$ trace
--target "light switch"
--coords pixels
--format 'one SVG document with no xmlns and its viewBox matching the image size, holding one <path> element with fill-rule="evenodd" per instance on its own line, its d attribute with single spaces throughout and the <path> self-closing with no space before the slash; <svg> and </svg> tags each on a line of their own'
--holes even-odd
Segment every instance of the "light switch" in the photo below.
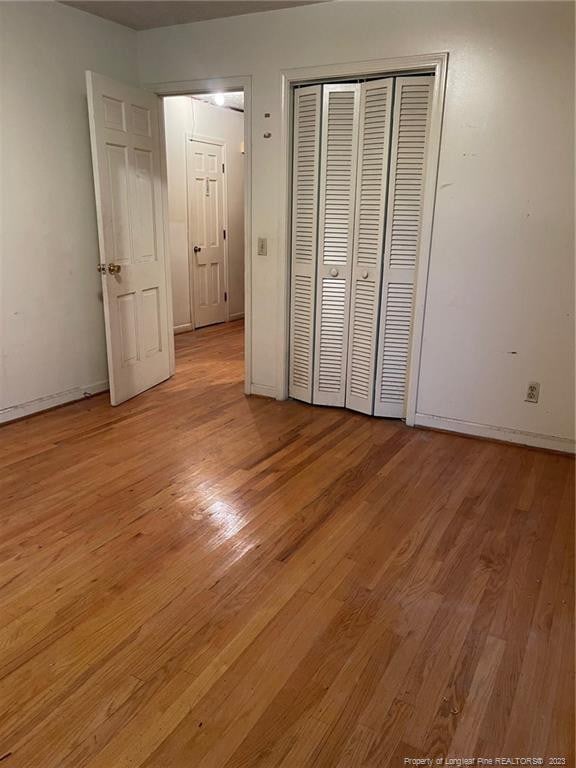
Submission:
<svg viewBox="0 0 576 768">
<path fill-rule="evenodd" d="M 258 237 L 257 246 L 257 254 L 260 256 L 266 256 L 267 254 L 267 240 L 266 238 Z"/>
</svg>

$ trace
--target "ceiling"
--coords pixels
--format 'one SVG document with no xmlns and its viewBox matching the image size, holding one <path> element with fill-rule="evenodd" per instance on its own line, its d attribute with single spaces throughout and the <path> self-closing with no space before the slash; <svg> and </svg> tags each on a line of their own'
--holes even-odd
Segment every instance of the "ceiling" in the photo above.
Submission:
<svg viewBox="0 0 576 768">
<path fill-rule="evenodd" d="M 153 28 L 208 20 L 212 19 L 294 7 L 326 1 L 324 0 L 151 0 L 60 0 L 65 4 L 115 22 L 139 31 Z"/>
<path fill-rule="evenodd" d="M 213 105 L 233 109 L 239 111 L 244 111 L 244 94 L 242 90 L 238 92 L 232 92 L 212 93 L 192 96 L 192 98 L 206 102 Z"/>
</svg>

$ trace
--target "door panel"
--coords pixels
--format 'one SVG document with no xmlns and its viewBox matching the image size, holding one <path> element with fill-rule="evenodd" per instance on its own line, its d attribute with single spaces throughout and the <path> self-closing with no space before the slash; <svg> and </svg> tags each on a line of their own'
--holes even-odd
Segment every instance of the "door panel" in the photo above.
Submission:
<svg viewBox="0 0 576 768">
<path fill-rule="evenodd" d="M 134 232 L 134 256 L 136 261 L 150 261 L 154 259 L 156 238 L 154 224 L 154 190 L 153 161 L 152 154 L 148 151 L 136 150 L 134 154 L 135 170 L 133 177 L 134 219 L 135 223 Z"/>
<path fill-rule="evenodd" d="M 143 341 L 144 353 L 148 357 L 159 352 L 161 348 L 160 328 L 161 330 L 159 292 L 157 288 L 150 288 L 142 291 L 142 311 Z"/>
<path fill-rule="evenodd" d="M 94 73 L 86 72 L 100 251 L 100 270 L 102 278 L 111 402 L 116 405 L 168 378 L 170 374 L 170 346 L 173 342 L 168 319 L 164 237 L 164 214 L 162 200 L 161 153 L 158 98 L 153 94 L 130 87 Z"/>
<path fill-rule="evenodd" d="M 346 396 L 346 407 L 368 414 L 373 412 L 376 354 L 382 261 L 393 93 L 393 78 L 362 83 L 360 101 L 358 167 L 356 189 L 356 211 L 352 277 Z"/>
<path fill-rule="evenodd" d="M 289 396 L 308 402 L 312 402 L 313 384 L 314 316 L 316 285 L 318 217 L 318 191 L 322 86 L 316 85 L 296 89 L 294 96 L 294 126 L 293 149 L 291 269 L 290 361 Z"/>
<path fill-rule="evenodd" d="M 130 234 L 128 181 L 129 165 L 127 148 L 114 145 L 106 144 L 105 149 L 107 156 L 107 160 L 109 179 L 109 196 L 110 216 L 112 230 L 108 239 L 108 250 L 113 262 L 125 264 L 130 262 Z"/>
<path fill-rule="evenodd" d="M 200 141 L 188 140 L 187 166 L 189 198 L 190 266 L 192 288 L 194 324 L 195 328 L 226 321 L 227 317 L 225 273 L 225 262 L 223 180 L 222 164 L 223 150 L 221 146 Z"/>
<path fill-rule="evenodd" d="M 434 78 L 430 76 L 396 77 L 396 87 L 392 137 L 386 235 L 385 241 L 383 279 L 376 380 L 375 415 L 402 418 L 406 412 L 406 390 L 411 342 L 415 276 L 420 239 L 424 182 L 431 102 Z"/>
<path fill-rule="evenodd" d="M 137 363 L 138 359 L 138 329 L 136 304 L 137 300 L 136 294 L 134 292 L 125 294 L 118 294 L 116 298 L 117 314 L 119 320 L 120 328 L 121 362 L 125 366 Z"/>
<path fill-rule="evenodd" d="M 323 85 L 323 111 L 320 176 L 319 232 L 317 279 L 314 385 L 313 403 L 343 407 L 345 403 L 349 309 L 349 296 L 353 243 L 359 102 L 360 86 L 356 84 Z"/>
</svg>

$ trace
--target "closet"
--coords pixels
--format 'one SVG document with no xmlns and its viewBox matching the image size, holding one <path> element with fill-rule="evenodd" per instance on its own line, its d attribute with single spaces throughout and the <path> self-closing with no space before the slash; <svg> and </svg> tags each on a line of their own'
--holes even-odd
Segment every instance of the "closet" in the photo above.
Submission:
<svg viewBox="0 0 576 768">
<path fill-rule="evenodd" d="M 434 76 L 411 75 L 348 83 L 326 84 L 299 87 L 294 90 L 289 396 L 311 403 L 351 408 L 367 414 L 402 418 L 405 414 L 405 398 L 411 338 L 415 275 L 421 225 L 423 187 Z"/>
</svg>

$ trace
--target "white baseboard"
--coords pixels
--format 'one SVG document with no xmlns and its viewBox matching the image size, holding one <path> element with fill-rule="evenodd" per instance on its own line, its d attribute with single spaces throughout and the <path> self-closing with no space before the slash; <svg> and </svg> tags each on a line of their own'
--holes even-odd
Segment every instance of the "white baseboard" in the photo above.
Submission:
<svg viewBox="0 0 576 768">
<path fill-rule="evenodd" d="M 174 335 L 187 332 L 193 330 L 193 326 L 191 322 L 186 324 L 178 325 L 179 326 L 174 326 L 173 331 Z"/>
<path fill-rule="evenodd" d="M 271 386 L 267 385 L 252 383 L 251 385 L 249 394 L 276 399 L 277 395 L 276 388 Z"/>
<path fill-rule="evenodd" d="M 415 417 L 415 426 L 420 426 L 449 431 L 469 435 L 516 443 L 523 445 L 568 453 L 576 453 L 576 441 L 569 438 L 560 437 L 529 432 L 502 427 L 491 426 L 462 420 L 417 413 Z"/>
<path fill-rule="evenodd" d="M 0 424 L 4 423 L 71 402 L 80 400 L 88 396 L 101 393 L 109 389 L 109 385 L 108 381 L 103 381 L 81 387 L 75 387 L 64 391 L 34 399 L 34 400 L 0 409 Z"/>
<path fill-rule="evenodd" d="M 233 313 L 229 315 L 229 321 L 237 320 L 240 319 L 244 318 L 244 312 L 241 312 L 237 313 Z"/>
</svg>

